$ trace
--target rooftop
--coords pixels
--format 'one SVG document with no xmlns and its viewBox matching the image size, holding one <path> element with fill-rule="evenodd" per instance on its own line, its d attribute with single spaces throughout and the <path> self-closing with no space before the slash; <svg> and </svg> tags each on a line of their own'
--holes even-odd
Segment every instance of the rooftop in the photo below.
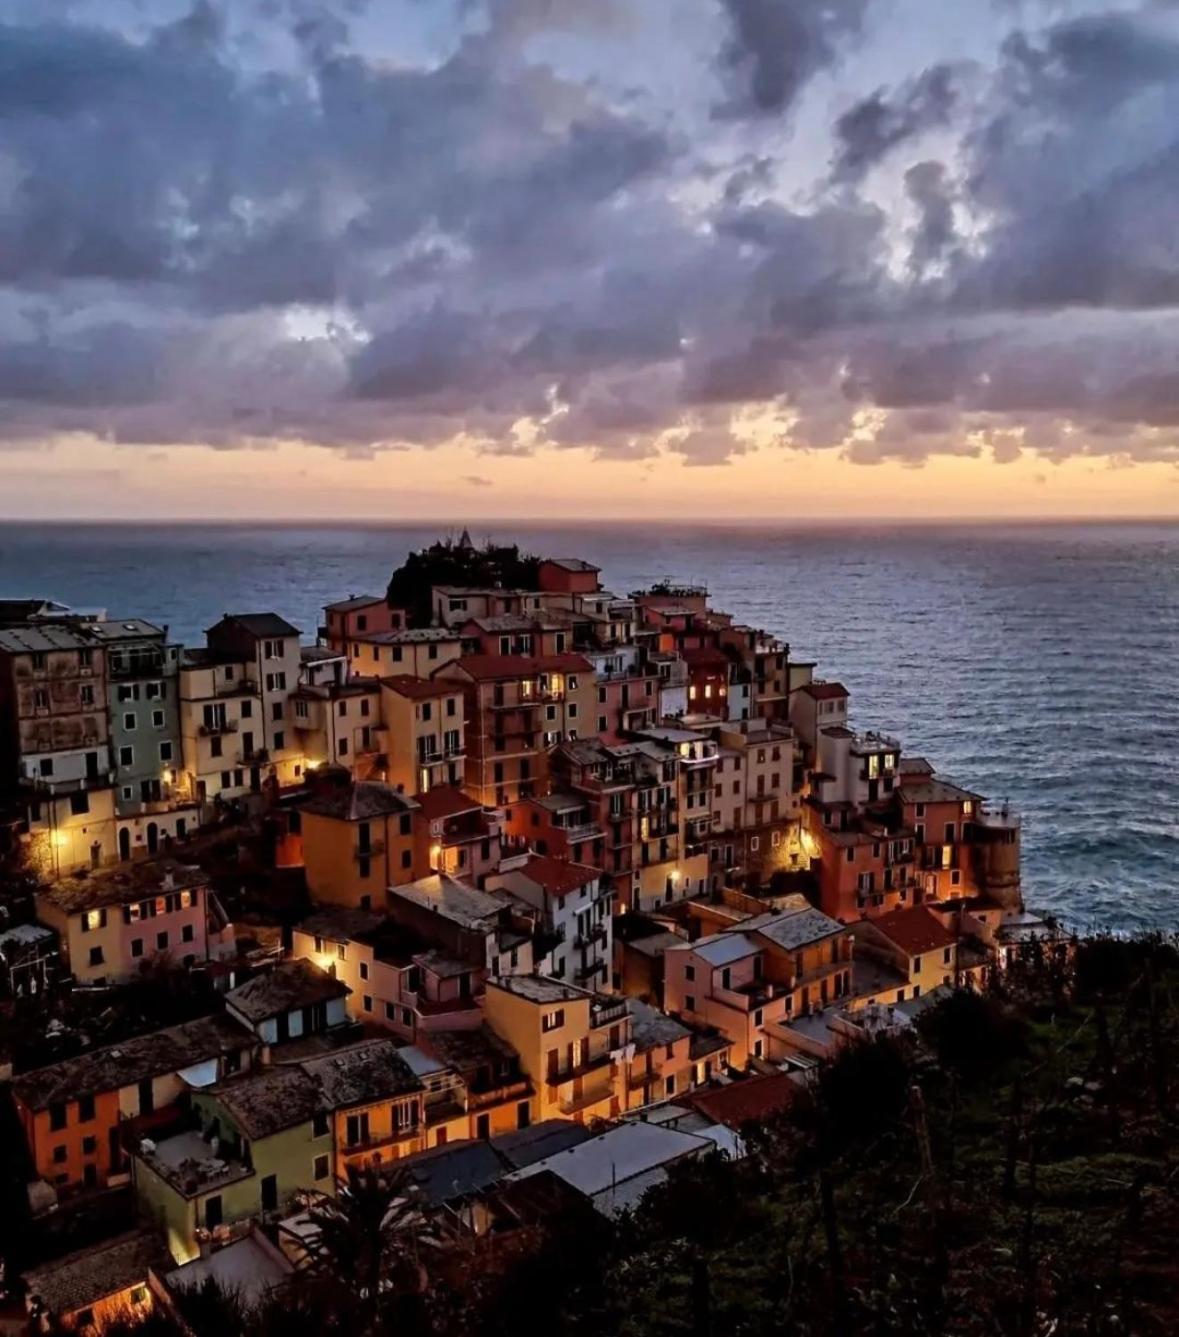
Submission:
<svg viewBox="0 0 1179 1337">
<path fill-rule="evenodd" d="M 422 1084 L 412 1067 L 401 1055 L 392 1039 L 373 1039 L 300 1064 L 303 1070 L 318 1083 L 325 1105 L 334 1110 L 372 1103 L 421 1090 Z"/>
<path fill-rule="evenodd" d="M 797 1096 L 799 1089 L 797 1080 L 786 1072 L 745 1077 L 726 1086 L 704 1089 L 685 1096 L 680 1102 L 698 1110 L 715 1122 L 736 1130 L 748 1123 L 764 1120 L 784 1109 Z"/>
<path fill-rule="evenodd" d="M 736 931 L 730 930 L 698 939 L 694 942 L 682 943 L 672 950 L 691 950 L 713 967 L 721 967 L 755 954 L 761 949 L 753 942 L 741 934 L 739 925 Z"/>
<path fill-rule="evenodd" d="M 217 1014 L 105 1047 L 19 1075 L 10 1083 L 17 1100 L 34 1111 L 58 1102 L 64 1102 L 136 1085 L 138 1081 L 172 1072 L 178 1072 L 231 1051 L 247 1049 L 255 1038 L 232 1018 Z"/>
<path fill-rule="evenodd" d="M 548 976 L 534 974 L 528 975 L 495 977 L 487 980 L 487 984 L 532 1002 L 541 1004 L 593 1000 L 594 994 Z"/>
<path fill-rule="evenodd" d="M 458 788 L 450 785 L 440 785 L 415 795 L 415 800 L 423 816 L 429 821 L 436 821 L 481 808 L 479 800 L 471 797 Z"/>
<path fill-rule="evenodd" d="M 280 1063 L 266 1067 L 256 1073 L 228 1079 L 209 1089 L 225 1109 L 244 1136 L 253 1142 L 310 1120 L 322 1108 L 318 1083 L 298 1066 Z"/>
<path fill-rule="evenodd" d="M 548 1119 L 532 1125 L 528 1128 L 509 1132 L 492 1139 L 492 1145 L 513 1169 L 522 1169 L 555 1154 L 569 1149 L 589 1140 L 593 1135 L 584 1125 L 566 1119 Z"/>
<path fill-rule="evenodd" d="M 505 901 L 444 874 L 434 874 L 428 877 L 389 888 L 388 892 L 390 899 L 402 899 L 434 912 L 464 927 L 479 930 L 485 930 L 489 921 L 499 917 L 505 909 Z"/>
<path fill-rule="evenodd" d="M 742 922 L 735 927 L 742 933 L 757 933 L 783 949 L 791 951 L 844 931 L 844 925 L 810 906 L 803 909 L 767 913 Z"/>
<path fill-rule="evenodd" d="M 240 627 L 256 638 L 285 638 L 300 635 L 300 630 L 279 615 L 272 612 L 260 612 L 243 614 L 225 614 L 215 626 L 206 630 L 206 635 L 225 624 Z"/>
<path fill-rule="evenodd" d="M 215 1154 L 210 1143 L 196 1130 L 187 1130 L 162 1139 L 158 1142 L 148 1139 L 141 1140 L 136 1152 L 137 1157 L 179 1193 L 190 1198 L 250 1177 L 254 1173 L 243 1160 L 224 1154 Z"/>
<path fill-rule="evenodd" d="M 983 796 L 960 787 L 948 781 L 919 773 L 915 775 L 902 772 L 900 779 L 901 796 L 905 803 L 957 803 L 969 800 L 980 801 Z"/>
<path fill-rule="evenodd" d="M 499 884 L 511 889 L 513 877 L 524 877 L 555 897 L 562 898 L 586 886 L 602 876 L 599 869 L 586 865 L 558 859 L 530 851 L 525 862 L 519 867 L 500 876 Z"/>
<path fill-rule="evenodd" d="M 845 698 L 849 697 L 849 692 L 843 684 L 836 682 L 813 681 L 802 686 L 800 690 L 816 700 L 827 700 Z"/>
<path fill-rule="evenodd" d="M 591 675 L 593 670 L 589 661 L 579 654 L 566 653 L 534 657 L 517 655 L 478 655 L 466 656 L 456 662 L 472 679 L 481 680 L 531 678 L 543 672 L 582 672 Z"/>
<path fill-rule="evenodd" d="M 602 568 L 583 559 L 564 557 L 551 557 L 542 560 L 542 564 L 552 565 L 571 572 L 594 573 L 599 573 Z"/>
<path fill-rule="evenodd" d="M 68 1255 L 52 1263 L 45 1264 L 24 1274 L 29 1295 L 38 1297 L 52 1315 L 59 1316 L 90 1307 L 100 1300 L 135 1285 L 146 1283 L 149 1269 L 160 1269 L 170 1262 L 162 1237 L 151 1231 L 137 1230 Z"/>
<path fill-rule="evenodd" d="M 349 821 L 369 820 L 378 817 L 412 811 L 418 806 L 414 800 L 390 785 L 374 781 L 356 781 L 337 785 L 325 786 L 323 790 L 300 802 L 299 807 L 303 813 Z"/>
<path fill-rule="evenodd" d="M 128 904 L 146 898 L 208 885 L 209 878 L 200 867 L 181 863 L 171 858 L 120 865 L 113 869 L 86 872 L 62 879 L 40 890 L 37 894 L 68 915 L 104 906 Z"/>
<path fill-rule="evenodd" d="M 401 1165 L 408 1176 L 415 1182 L 428 1207 L 438 1207 L 481 1191 L 502 1179 L 509 1169 L 488 1140 L 477 1139 L 440 1145 L 407 1158 Z"/>
<path fill-rule="evenodd" d="M 280 1251 L 252 1230 L 250 1233 L 203 1257 L 195 1258 L 181 1267 L 167 1273 L 162 1278 L 164 1285 L 175 1292 L 185 1292 L 201 1289 L 209 1280 L 219 1284 L 222 1288 L 242 1297 L 250 1305 L 256 1305 L 271 1291 L 285 1282 L 293 1270 L 291 1265 Z"/>
<path fill-rule="evenodd" d="M 690 1029 L 674 1018 L 637 998 L 629 998 L 628 1005 L 632 1019 L 632 1037 L 636 1053 L 644 1053 L 673 1043 L 691 1035 Z"/>
<path fill-rule="evenodd" d="M 375 595 L 354 595 L 324 606 L 324 611 L 341 613 L 353 611 L 384 603 L 384 597 Z"/>
<path fill-rule="evenodd" d="M 33 625 L 0 629 L 0 651 L 13 654 L 46 653 L 58 650 L 74 650 L 91 647 L 96 643 L 87 631 L 83 631 L 72 626 L 61 626 L 50 623 L 38 623 Z"/>
<path fill-rule="evenodd" d="M 399 695 L 414 700 L 425 700 L 461 694 L 461 686 L 452 679 L 436 678 L 424 679 L 405 674 L 382 677 L 381 684 Z"/>
<path fill-rule="evenodd" d="M 886 937 L 911 957 L 952 945 L 955 941 L 954 935 L 944 927 L 939 918 L 923 904 L 895 910 L 866 922 Z"/>
<path fill-rule="evenodd" d="M 307 959 L 297 958 L 284 961 L 234 989 L 226 995 L 226 1004 L 253 1025 L 294 1009 L 347 996 L 351 991 L 348 986 Z"/>
</svg>

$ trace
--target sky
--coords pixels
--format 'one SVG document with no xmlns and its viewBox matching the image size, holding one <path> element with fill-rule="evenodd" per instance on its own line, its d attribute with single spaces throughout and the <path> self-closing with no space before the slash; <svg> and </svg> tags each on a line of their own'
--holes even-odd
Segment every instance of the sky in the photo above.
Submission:
<svg viewBox="0 0 1179 1337">
<path fill-rule="evenodd" d="M 85 0 L 0 0 L 0 517 L 145 519 L 890 518 L 1179 514 L 1179 0 Z"/>
</svg>

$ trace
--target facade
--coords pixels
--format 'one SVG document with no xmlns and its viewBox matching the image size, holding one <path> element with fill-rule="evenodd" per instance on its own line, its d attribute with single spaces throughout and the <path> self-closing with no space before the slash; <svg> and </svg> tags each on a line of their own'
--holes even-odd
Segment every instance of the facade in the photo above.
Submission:
<svg viewBox="0 0 1179 1337">
<path fill-rule="evenodd" d="M 631 1017 L 626 999 L 608 998 L 541 975 L 489 979 L 484 1003 L 487 1024 L 516 1051 L 522 1069 L 536 1086 L 538 1119 L 565 1118 L 584 1123 L 616 1116 L 625 1108 L 628 1064 L 633 1051 L 631 1040 Z"/>
<path fill-rule="evenodd" d="M 163 962 L 186 967 L 208 959 L 208 878 L 199 868 L 168 860 L 122 866 L 96 874 L 59 880 L 35 894 L 38 919 L 58 934 L 63 966 L 78 982 L 92 984 L 118 983 L 134 977 L 146 967 Z"/>
<path fill-rule="evenodd" d="M 325 1033 L 346 1024 L 348 986 L 310 960 L 290 958 L 232 989 L 225 997 L 226 1015 L 249 1030 L 266 1046 L 280 1045 L 288 1041 Z"/>
<path fill-rule="evenodd" d="M 413 880 L 426 870 L 414 833 L 415 801 L 389 785 L 373 781 L 353 781 L 344 773 L 335 772 L 321 777 L 312 796 L 297 806 L 308 892 L 314 902 L 366 909 L 381 906 L 388 886 Z"/>
<path fill-rule="evenodd" d="M 408 793 L 425 792 L 442 785 L 454 786 L 463 782 L 465 770 L 464 697 L 461 688 L 455 683 L 442 678 L 422 679 L 403 674 L 387 677 L 380 681 L 383 749 L 387 761 L 386 776 L 388 782 Z"/>
<path fill-rule="evenodd" d="M 20 1075 L 11 1082 L 13 1100 L 37 1176 L 59 1192 L 101 1187 L 128 1174 L 127 1148 L 161 1121 L 170 1119 L 177 1102 L 189 1094 L 188 1075 L 199 1083 L 251 1068 L 257 1047 L 255 1036 L 229 1017 L 211 1016 L 109 1046 Z"/>
<path fill-rule="evenodd" d="M 465 788 L 487 806 L 501 806 L 543 791 L 547 780 L 549 750 L 563 742 L 595 730 L 595 692 L 592 665 L 580 654 L 562 654 L 536 658 L 519 656 L 479 655 L 464 658 L 439 669 L 437 677 L 461 685 L 466 703 L 467 740 Z"/>
<path fill-rule="evenodd" d="M 334 650 L 342 652 L 353 639 L 403 630 L 407 624 L 405 610 L 391 608 L 383 596 L 369 595 L 355 595 L 324 607 L 324 623 L 319 630 L 321 640 Z"/>
</svg>

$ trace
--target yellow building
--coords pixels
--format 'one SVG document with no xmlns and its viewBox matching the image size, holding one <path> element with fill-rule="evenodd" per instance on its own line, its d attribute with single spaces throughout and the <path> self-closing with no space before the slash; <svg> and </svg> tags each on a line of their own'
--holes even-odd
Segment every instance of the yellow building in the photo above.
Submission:
<svg viewBox="0 0 1179 1337">
<path fill-rule="evenodd" d="M 426 678 L 443 665 L 458 659 L 461 652 L 461 639 L 457 629 L 432 627 L 360 633 L 354 630 L 343 644 L 350 674 L 372 676 L 404 674 Z"/>
<path fill-rule="evenodd" d="M 626 1106 L 628 1065 L 631 1052 L 631 1017 L 626 999 L 607 998 L 542 975 L 488 979 L 485 997 L 485 1014 L 488 1025 L 518 1053 L 522 1070 L 531 1078 L 537 1090 L 536 1111 L 538 1119 L 565 1118 L 587 1123 L 595 1119 L 616 1117 Z"/>
<path fill-rule="evenodd" d="M 419 866 L 413 828 L 415 801 L 386 783 L 353 781 L 342 773 L 323 777 L 318 792 L 301 804 L 298 811 L 307 884 L 312 901 L 366 909 L 383 906 L 386 887 L 415 880 L 429 871 L 427 866 Z"/>
<path fill-rule="evenodd" d="M 388 782 L 411 793 L 425 792 L 439 785 L 462 785 L 464 777 L 464 701 L 461 685 L 449 679 L 421 679 L 406 674 L 381 679 L 381 709 Z"/>
<path fill-rule="evenodd" d="M 423 1084 L 401 1055 L 393 1039 L 375 1039 L 302 1063 L 303 1070 L 319 1085 L 322 1106 L 332 1112 L 336 1178 L 346 1179 L 349 1169 L 362 1169 L 400 1159 L 426 1147 L 426 1127 Z"/>
<path fill-rule="evenodd" d="M 290 702 L 294 737 L 309 769 L 328 763 L 346 767 L 357 779 L 366 779 L 378 772 L 381 749 L 381 697 L 379 681 L 374 678 L 352 678 L 344 682 L 303 683 L 293 694 Z"/>
</svg>

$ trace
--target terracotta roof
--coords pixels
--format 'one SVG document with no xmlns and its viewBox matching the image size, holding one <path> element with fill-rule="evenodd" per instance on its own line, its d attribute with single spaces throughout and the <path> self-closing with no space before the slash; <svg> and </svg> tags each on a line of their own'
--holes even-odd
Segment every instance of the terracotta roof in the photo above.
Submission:
<svg viewBox="0 0 1179 1337">
<path fill-rule="evenodd" d="M 849 691 L 839 682 L 811 682 L 802 686 L 801 690 L 816 699 L 821 700 L 826 699 L 845 698 L 849 696 Z"/>
<path fill-rule="evenodd" d="M 524 866 L 517 870 L 553 895 L 562 897 L 581 888 L 601 875 L 600 870 L 586 865 L 561 860 L 532 852 Z"/>
<path fill-rule="evenodd" d="M 746 1124 L 764 1120 L 780 1112 L 789 1105 L 798 1093 L 798 1085 L 789 1074 L 775 1073 L 744 1078 L 724 1087 L 702 1090 L 685 1097 L 680 1103 L 696 1109 L 707 1117 L 732 1129 L 739 1129 Z"/>
<path fill-rule="evenodd" d="M 529 678 L 541 672 L 556 671 L 593 673 L 592 664 L 579 654 L 566 653 L 538 657 L 507 655 L 474 655 L 462 657 L 456 664 L 476 680 L 504 678 Z"/>
<path fill-rule="evenodd" d="M 954 944 L 955 937 L 925 905 L 919 905 L 892 911 L 882 916 L 866 921 L 911 957 Z"/>
<path fill-rule="evenodd" d="M 415 795 L 415 800 L 423 816 L 429 821 L 435 821 L 476 809 L 481 809 L 480 801 L 469 796 L 456 787 L 448 785 L 441 785 Z"/>
<path fill-rule="evenodd" d="M 405 674 L 386 676 L 381 679 L 383 685 L 405 697 L 416 700 L 440 698 L 449 695 L 460 695 L 462 690 L 461 684 L 456 681 L 438 678 L 424 679 Z"/>
</svg>

